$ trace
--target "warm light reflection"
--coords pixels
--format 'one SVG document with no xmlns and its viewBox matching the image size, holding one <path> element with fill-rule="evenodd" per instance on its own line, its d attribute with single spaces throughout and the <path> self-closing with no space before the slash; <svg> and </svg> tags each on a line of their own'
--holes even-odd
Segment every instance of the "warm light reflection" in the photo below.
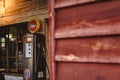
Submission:
<svg viewBox="0 0 120 80">
<path fill-rule="evenodd" d="M 3 7 L 1 10 L 1 17 L 3 17 L 5 12 L 5 8 Z"/>
<path fill-rule="evenodd" d="M 0 17 L 4 17 L 5 11 L 5 0 L 3 0 L 1 1 L 0 10 Z"/>
<path fill-rule="evenodd" d="M 8 38 L 13 38 L 13 34 L 8 34 L 7 33 L 6 38 L 10 37 Z"/>
</svg>

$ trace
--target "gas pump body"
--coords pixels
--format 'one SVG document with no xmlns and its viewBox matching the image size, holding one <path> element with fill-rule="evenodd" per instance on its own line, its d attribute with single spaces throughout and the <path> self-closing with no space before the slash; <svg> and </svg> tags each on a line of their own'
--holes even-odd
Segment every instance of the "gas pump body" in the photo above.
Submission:
<svg viewBox="0 0 120 80">
<path fill-rule="evenodd" d="M 45 50 L 45 36 L 42 34 L 26 34 L 24 37 L 24 61 L 23 59 L 24 66 L 23 64 L 24 72 L 24 80 L 46 80 L 46 65 Z"/>
</svg>

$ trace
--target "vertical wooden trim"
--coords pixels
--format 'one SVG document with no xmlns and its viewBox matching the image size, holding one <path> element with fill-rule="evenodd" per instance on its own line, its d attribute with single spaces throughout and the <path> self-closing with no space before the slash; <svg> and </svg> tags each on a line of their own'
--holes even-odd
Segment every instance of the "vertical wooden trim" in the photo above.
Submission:
<svg viewBox="0 0 120 80">
<path fill-rule="evenodd" d="M 16 70 L 18 73 L 19 69 L 19 60 L 17 59 L 19 59 L 18 46 L 19 42 L 18 44 L 18 28 L 19 26 L 16 27 L 16 32 L 17 36 L 16 39 L 17 37 L 16 44 L 16 56 L 15 54 L 16 58 Z"/>
<path fill-rule="evenodd" d="M 49 0 L 49 40 L 50 42 L 49 47 L 50 61 L 50 80 L 55 80 L 55 73 L 56 75 L 55 71 L 56 73 L 55 64 L 55 57 L 54 59 L 55 55 L 55 44 L 54 35 L 55 21 L 54 8 L 54 0 Z"/>
<path fill-rule="evenodd" d="M 9 50 L 8 52 L 9 44 L 8 43 L 9 39 L 6 39 L 6 71 L 9 71 L 9 65 L 8 54 Z M 8 26 L 6 36 L 9 32 L 9 28 Z M 9 35 L 8 36 L 9 38 Z"/>
<path fill-rule="evenodd" d="M 47 18 L 45 19 L 44 20 L 45 35 L 45 39 L 46 43 L 45 42 L 46 50 L 46 57 L 47 65 L 46 72 L 46 76 L 49 80 L 50 76 L 48 68 L 50 67 L 50 60 L 49 47 L 49 31 L 48 27 L 49 29 L 48 22 L 48 18 Z"/>
</svg>

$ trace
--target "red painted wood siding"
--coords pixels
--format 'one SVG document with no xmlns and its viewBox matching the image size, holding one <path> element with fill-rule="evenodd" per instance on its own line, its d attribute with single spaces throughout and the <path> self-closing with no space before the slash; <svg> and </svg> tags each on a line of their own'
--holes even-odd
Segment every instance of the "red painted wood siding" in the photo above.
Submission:
<svg viewBox="0 0 120 80">
<path fill-rule="evenodd" d="M 50 32 L 50 55 L 51 69 L 50 67 L 51 73 L 51 80 L 119 80 L 120 78 L 119 73 L 120 75 L 120 1 L 118 0 L 101 1 L 89 0 L 49 0 L 50 19 L 49 24 L 50 22 Z"/>
<path fill-rule="evenodd" d="M 88 3 L 93 1 L 97 1 L 95 0 L 55 0 L 55 4 L 54 8 L 60 8 L 70 6 L 79 4 Z"/>
</svg>

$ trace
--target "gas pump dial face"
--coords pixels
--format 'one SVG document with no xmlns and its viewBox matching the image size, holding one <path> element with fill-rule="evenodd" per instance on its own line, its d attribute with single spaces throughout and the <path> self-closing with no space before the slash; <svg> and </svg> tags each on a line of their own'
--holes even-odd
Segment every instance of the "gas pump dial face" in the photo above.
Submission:
<svg viewBox="0 0 120 80">
<path fill-rule="evenodd" d="M 33 20 L 29 22 L 29 26 L 28 26 L 30 30 L 34 31 L 35 30 L 37 25 L 35 21 L 36 20 Z"/>
</svg>

